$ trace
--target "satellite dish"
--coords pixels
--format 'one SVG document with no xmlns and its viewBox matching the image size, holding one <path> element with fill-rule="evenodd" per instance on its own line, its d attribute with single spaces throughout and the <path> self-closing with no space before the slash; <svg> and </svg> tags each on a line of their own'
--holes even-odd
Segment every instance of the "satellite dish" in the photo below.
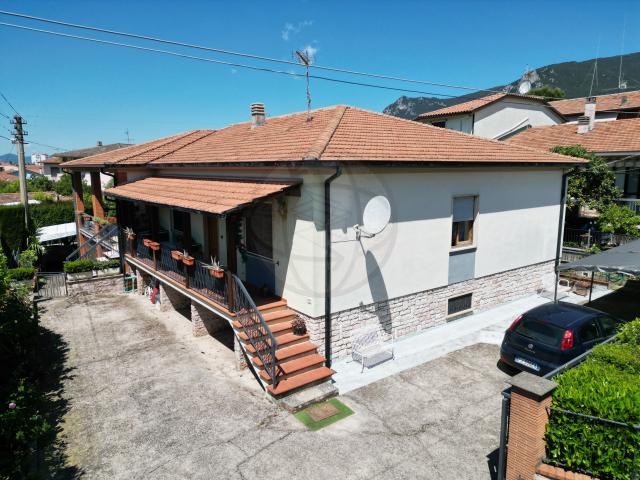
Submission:
<svg viewBox="0 0 640 480">
<path fill-rule="evenodd" d="M 523 95 L 527 94 L 531 89 L 531 82 L 528 80 L 521 80 L 518 86 L 518 92 Z"/>
<path fill-rule="evenodd" d="M 355 225 L 354 227 L 359 238 L 363 233 L 368 237 L 372 237 L 383 231 L 389 222 L 391 214 L 391 209 L 390 204 L 387 198 L 381 195 L 371 198 L 366 205 L 363 214 L 363 226 Z"/>
</svg>

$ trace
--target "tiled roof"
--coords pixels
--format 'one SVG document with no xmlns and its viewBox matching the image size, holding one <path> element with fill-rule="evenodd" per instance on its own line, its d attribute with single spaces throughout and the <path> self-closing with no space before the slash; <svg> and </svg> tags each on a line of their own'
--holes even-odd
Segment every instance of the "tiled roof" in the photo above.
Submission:
<svg viewBox="0 0 640 480">
<path fill-rule="evenodd" d="M 70 159 L 82 158 L 99 154 L 130 146 L 130 144 L 122 143 L 115 143 L 104 145 L 100 144 L 96 146 L 87 148 L 79 149 L 63 152 L 56 152 L 55 157 Z"/>
<path fill-rule="evenodd" d="M 17 181 L 18 177 L 11 174 L 5 171 L 0 171 L 0 181 L 11 182 Z"/>
<path fill-rule="evenodd" d="M 415 120 L 419 121 L 421 120 L 463 114 L 468 114 L 476 111 L 490 104 L 498 101 L 506 97 L 527 100 L 545 104 L 544 98 L 535 96 L 506 93 L 498 93 L 495 94 L 443 108 L 420 114 Z"/>
<path fill-rule="evenodd" d="M 281 192 L 297 184 L 293 182 L 265 182 L 229 179 L 201 179 L 166 177 L 147 177 L 143 179 L 105 190 L 105 194 L 109 196 L 146 202 L 156 204 L 182 208 L 190 210 L 221 214 L 234 210 L 258 200 Z"/>
<path fill-rule="evenodd" d="M 607 95 L 596 96 L 596 111 L 619 110 L 627 110 L 640 109 L 640 91 L 634 91 Z M 548 102 L 564 115 L 584 115 L 585 107 L 586 97 L 567 99 Z"/>
<path fill-rule="evenodd" d="M 253 128 L 249 122 L 232 125 L 219 130 L 197 130 L 99 155 L 65 163 L 63 167 L 79 168 L 147 165 L 151 166 L 221 164 L 321 161 L 411 162 L 500 163 L 572 163 L 575 159 L 477 137 L 412 121 L 347 106 L 337 106 L 312 111 L 312 118 L 308 121 L 306 112 L 268 118 L 264 125 Z"/>
<path fill-rule="evenodd" d="M 564 124 L 531 128 L 511 138 L 507 142 L 514 145 L 542 148 L 547 150 L 556 146 L 582 145 L 587 150 L 593 152 L 625 152 L 640 151 L 640 118 L 636 119 L 629 119 L 595 122 L 595 128 L 587 133 L 577 134 L 577 124 Z"/>
</svg>

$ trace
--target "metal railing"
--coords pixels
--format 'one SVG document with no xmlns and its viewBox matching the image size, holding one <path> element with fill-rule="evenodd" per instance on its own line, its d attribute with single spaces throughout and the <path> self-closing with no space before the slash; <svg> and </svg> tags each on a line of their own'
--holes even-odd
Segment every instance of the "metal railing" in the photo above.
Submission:
<svg viewBox="0 0 640 480">
<path fill-rule="evenodd" d="M 588 249 L 595 245 L 602 246 L 617 246 L 625 244 L 637 239 L 638 238 L 630 235 L 608 233 L 589 230 L 575 229 L 565 228 L 563 238 L 563 246 Z"/>
<path fill-rule="evenodd" d="M 619 205 L 628 207 L 636 213 L 636 215 L 640 215 L 640 199 L 623 198 L 615 200 L 615 203 L 619 204 Z"/>
<path fill-rule="evenodd" d="M 112 239 L 118 235 L 118 226 L 113 224 L 108 224 L 86 240 L 84 244 L 78 247 L 65 258 L 65 261 L 68 261 L 78 259 L 97 259 L 97 246 L 106 247 L 114 252 L 118 252 L 118 242 Z"/>
<path fill-rule="evenodd" d="M 159 255 L 157 265 L 158 270 L 174 280 L 183 284 L 185 284 L 185 267 L 183 263 L 175 260 L 172 256 L 169 248 L 164 245 L 162 245 L 160 249 L 155 255 Z"/>
<path fill-rule="evenodd" d="M 219 279 L 211 276 L 210 272 L 205 263 L 196 260 L 193 267 L 189 271 L 189 287 L 202 295 L 215 301 L 220 304 L 227 305 L 227 290 L 225 277 Z"/>
<path fill-rule="evenodd" d="M 278 368 L 276 356 L 277 342 L 267 323 L 250 296 L 241 280 L 234 274 L 229 275 L 231 281 L 229 287 L 231 290 L 230 310 L 236 315 L 236 318 L 241 325 L 243 331 L 247 336 L 249 342 L 255 350 L 256 354 L 261 361 L 265 370 L 272 380 L 272 387 L 276 388 L 278 381 L 277 372 Z"/>
</svg>

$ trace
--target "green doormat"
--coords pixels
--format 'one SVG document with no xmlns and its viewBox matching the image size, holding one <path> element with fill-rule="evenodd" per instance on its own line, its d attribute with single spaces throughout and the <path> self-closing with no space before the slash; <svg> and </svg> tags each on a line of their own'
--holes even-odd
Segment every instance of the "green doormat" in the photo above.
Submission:
<svg viewBox="0 0 640 480">
<path fill-rule="evenodd" d="M 335 398 L 324 402 L 312 405 L 293 415 L 310 430 L 315 431 L 334 423 L 355 413 L 351 409 Z"/>
</svg>

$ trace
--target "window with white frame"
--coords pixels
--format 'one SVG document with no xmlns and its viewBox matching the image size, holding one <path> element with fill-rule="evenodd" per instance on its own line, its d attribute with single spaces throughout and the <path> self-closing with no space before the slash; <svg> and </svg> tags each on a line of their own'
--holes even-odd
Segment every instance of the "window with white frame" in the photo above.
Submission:
<svg viewBox="0 0 640 480">
<path fill-rule="evenodd" d="M 462 196 L 453 198 L 453 216 L 452 229 L 451 246 L 456 247 L 471 246 L 474 242 L 474 225 L 477 200 L 477 196 Z"/>
</svg>

